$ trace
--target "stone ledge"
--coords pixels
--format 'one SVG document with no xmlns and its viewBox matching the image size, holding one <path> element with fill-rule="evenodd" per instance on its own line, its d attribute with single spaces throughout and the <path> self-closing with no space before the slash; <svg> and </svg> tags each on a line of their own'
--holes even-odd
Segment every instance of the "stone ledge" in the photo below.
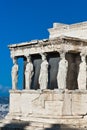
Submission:
<svg viewBox="0 0 87 130">
<path fill-rule="evenodd" d="M 32 114 L 26 115 L 24 116 L 17 113 L 13 113 L 15 114 L 13 116 L 10 112 L 9 116 L 8 114 L 7 117 L 4 119 L 9 120 L 14 119 L 18 120 L 16 119 L 21 120 L 21 118 L 45 118 L 49 119 L 47 118 L 52 119 L 52 118 L 55 119 L 83 119 L 83 116 L 77 115 L 79 116 L 61 116 L 63 115 L 59 116 L 53 115 L 49 115 L 43 114 L 45 115 L 41 114 L 43 115 L 36 114 Z M 84 119 L 87 119 L 87 117 L 84 116 Z"/>
<path fill-rule="evenodd" d="M 27 122 L 35 122 L 42 123 L 55 124 L 70 124 L 74 125 L 79 124 L 83 125 L 86 124 L 87 126 L 87 119 L 85 119 L 81 117 L 82 118 L 76 118 L 78 117 L 74 118 L 66 118 L 68 117 L 64 118 L 59 117 L 61 118 L 49 118 L 41 117 L 43 118 L 39 117 L 32 117 L 28 116 L 30 117 L 22 117 L 19 119 L 15 117 L 11 119 L 13 120 L 17 120 Z"/>
<path fill-rule="evenodd" d="M 69 89 L 63 90 L 56 89 L 52 90 L 48 89 L 41 91 L 40 89 L 34 90 L 26 90 L 22 89 L 24 90 L 10 90 L 10 93 L 40 93 L 38 94 L 47 93 L 69 93 L 67 94 L 72 93 L 76 93 L 77 94 L 79 93 L 82 94 L 80 93 L 85 94 L 87 93 L 87 90 L 77 90 L 79 89 L 73 90 L 67 90 Z"/>
</svg>

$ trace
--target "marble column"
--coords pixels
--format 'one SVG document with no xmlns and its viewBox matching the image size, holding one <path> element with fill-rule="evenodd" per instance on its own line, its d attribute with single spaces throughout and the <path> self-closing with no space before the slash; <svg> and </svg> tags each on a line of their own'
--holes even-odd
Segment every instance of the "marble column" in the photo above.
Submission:
<svg viewBox="0 0 87 130">
<path fill-rule="evenodd" d="M 40 89 L 42 90 L 47 89 L 48 83 L 48 62 L 46 58 L 46 54 L 44 53 L 45 54 L 41 54 L 42 60 L 40 71 L 39 80 Z"/>
<path fill-rule="evenodd" d="M 18 69 L 17 58 L 15 56 L 13 59 L 13 64 L 14 64 L 12 68 L 11 74 L 12 78 L 12 89 L 15 90 L 17 89 L 18 77 Z"/>
<path fill-rule="evenodd" d="M 81 90 L 86 90 L 86 81 L 87 75 L 86 77 L 87 70 L 86 59 L 86 55 L 85 55 L 81 53 L 80 55 L 81 57 L 81 62 L 79 66 L 79 72 L 77 82 L 78 80 L 78 89 Z"/>
<path fill-rule="evenodd" d="M 31 61 L 31 56 L 27 56 L 27 61 L 25 69 L 25 89 L 30 89 L 32 81 L 32 78 L 34 73 L 33 69 L 33 65 Z"/>
<path fill-rule="evenodd" d="M 65 88 L 66 90 L 66 81 L 68 68 L 68 62 L 65 58 L 65 52 L 60 52 L 60 59 L 58 71 L 57 78 L 58 89 L 64 90 Z"/>
</svg>

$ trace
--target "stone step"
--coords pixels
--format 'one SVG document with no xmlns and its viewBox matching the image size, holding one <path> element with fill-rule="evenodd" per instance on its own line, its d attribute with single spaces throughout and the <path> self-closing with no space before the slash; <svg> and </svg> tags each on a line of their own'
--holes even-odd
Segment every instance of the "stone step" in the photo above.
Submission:
<svg viewBox="0 0 87 130">
<path fill-rule="evenodd" d="M 14 120 L 12 121 L 7 123 L 3 123 L 3 125 L 4 126 L 0 127 L 0 130 L 87 130 L 87 124 L 83 124 L 83 126 L 79 124 L 73 124 L 73 122 L 70 124 L 69 125 L 67 121 L 67 124 L 56 124 L 46 123 L 32 122 L 28 122 L 22 121 Z"/>
</svg>

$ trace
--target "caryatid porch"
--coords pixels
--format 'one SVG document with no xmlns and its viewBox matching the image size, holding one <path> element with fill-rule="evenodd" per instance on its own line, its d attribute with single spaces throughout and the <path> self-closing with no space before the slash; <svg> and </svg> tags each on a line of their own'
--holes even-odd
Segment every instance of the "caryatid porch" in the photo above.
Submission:
<svg viewBox="0 0 87 130">
<path fill-rule="evenodd" d="M 10 108 L 8 116 L 7 114 L 7 119 L 13 120 L 13 119 L 25 121 L 34 122 L 34 126 L 36 126 L 39 128 L 47 128 L 47 126 L 50 126 L 56 124 L 69 124 L 73 126 L 71 127 L 78 128 L 82 128 L 86 126 L 87 126 L 87 70 L 87 39 L 86 35 L 87 33 L 87 22 L 82 23 L 70 25 L 62 24 L 57 24 L 55 23 L 52 29 L 49 29 L 50 34 L 49 39 L 37 40 L 23 43 L 19 44 L 9 45 L 9 48 L 11 53 L 11 57 L 13 61 L 13 65 L 11 73 L 12 77 L 12 90 L 10 90 Z M 23 81 L 22 90 L 19 90 L 18 84 L 19 70 L 20 66 L 17 62 L 19 58 L 23 58 L 24 62 L 23 77 Z M 61 36 L 65 34 L 67 36 Z"/>
</svg>

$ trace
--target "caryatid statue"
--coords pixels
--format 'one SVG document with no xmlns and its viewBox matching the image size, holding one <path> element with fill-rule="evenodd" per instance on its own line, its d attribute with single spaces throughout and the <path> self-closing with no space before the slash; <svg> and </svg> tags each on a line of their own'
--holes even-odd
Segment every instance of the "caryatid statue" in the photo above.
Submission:
<svg viewBox="0 0 87 130">
<path fill-rule="evenodd" d="M 17 59 L 15 58 L 13 58 L 13 64 L 14 64 L 12 68 L 11 74 L 12 78 L 12 89 L 16 90 L 17 89 L 18 77 L 18 68 Z"/>
<path fill-rule="evenodd" d="M 39 81 L 40 89 L 42 90 L 47 89 L 48 83 L 48 63 L 46 58 L 46 54 L 41 54 L 42 58 L 42 61 L 40 70 Z"/>
<path fill-rule="evenodd" d="M 30 89 L 33 75 L 34 73 L 33 69 L 33 65 L 31 61 L 31 57 L 29 56 L 27 56 L 27 63 L 25 69 L 25 89 Z"/>
<path fill-rule="evenodd" d="M 86 58 L 86 56 L 85 55 L 81 53 L 80 56 L 81 54 L 81 62 L 79 66 L 79 72 L 77 82 L 78 80 L 78 86 L 79 90 L 86 90 L 86 83 L 87 73 L 86 75 L 87 71 Z"/>
<path fill-rule="evenodd" d="M 57 78 L 58 89 L 64 90 L 65 88 L 66 90 L 66 81 L 68 68 L 68 62 L 65 58 L 65 52 L 60 52 L 60 59 L 58 71 Z"/>
</svg>

